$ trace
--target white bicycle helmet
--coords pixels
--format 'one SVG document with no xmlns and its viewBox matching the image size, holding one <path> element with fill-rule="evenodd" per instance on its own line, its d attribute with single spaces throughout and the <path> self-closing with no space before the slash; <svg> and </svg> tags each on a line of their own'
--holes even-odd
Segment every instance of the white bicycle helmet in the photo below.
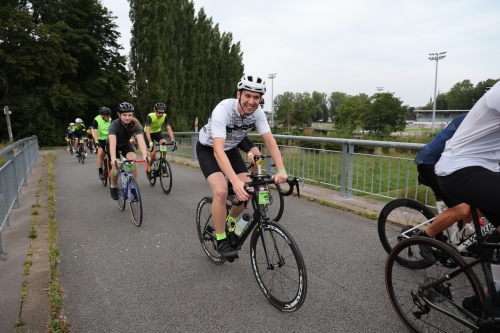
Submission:
<svg viewBox="0 0 500 333">
<path fill-rule="evenodd" d="M 84 121 L 79 118 L 78 117 L 75 121 L 75 123 L 84 123 L 82 122 Z"/>
<path fill-rule="evenodd" d="M 74 126 L 76 124 L 74 123 L 70 123 L 69 126 Z"/>
<path fill-rule="evenodd" d="M 244 75 L 240 80 L 237 85 L 237 89 L 239 90 L 243 89 L 258 93 L 265 94 L 266 90 L 265 81 L 261 78 L 257 76 L 248 75 Z"/>
</svg>

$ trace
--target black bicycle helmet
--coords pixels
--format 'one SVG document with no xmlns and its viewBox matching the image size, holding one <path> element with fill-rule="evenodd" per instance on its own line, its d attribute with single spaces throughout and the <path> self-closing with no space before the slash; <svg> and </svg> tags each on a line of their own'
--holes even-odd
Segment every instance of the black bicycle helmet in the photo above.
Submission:
<svg viewBox="0 0 500 333">
<path fill-rule="evenodd" d="M 133 105 L 127 102 L 124 102 L 119 105 L 118 110 L 119 113 L 129 112 L 133 112 L 134 110 L 134 109 Z"/>
<path fill-rule="evenodd" d="M 166 105 L 163 103 L 159 102 L 155 104 L 154 107 L 155 110 L 160 110 L 158 109 L 164 110 L 166 109 Z"/>
<path fill-rule="evenodd" d="M 111 115 L 111 110 L 109 108 L 105 107 L 101 107 L 99 110 L 99 114 L 102 115 Z"/>
</svg>

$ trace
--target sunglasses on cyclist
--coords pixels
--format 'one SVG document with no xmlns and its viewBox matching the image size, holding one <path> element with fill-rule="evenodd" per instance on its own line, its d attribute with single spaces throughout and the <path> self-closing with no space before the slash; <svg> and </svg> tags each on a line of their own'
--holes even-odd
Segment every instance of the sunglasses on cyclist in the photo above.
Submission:
<svg viewBox="0 0 500 333">
<path fill-rule="evenodd" d="M 156 110 L 156 113 L 160 114 L 164 114 L 166 112 L 163 110 Z"/>
</svg>

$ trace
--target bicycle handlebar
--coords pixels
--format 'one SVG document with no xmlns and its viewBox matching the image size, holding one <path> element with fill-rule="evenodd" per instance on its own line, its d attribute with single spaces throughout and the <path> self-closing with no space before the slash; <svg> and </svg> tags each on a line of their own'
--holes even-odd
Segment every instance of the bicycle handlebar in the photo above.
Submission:
<svg viewBox="0 0 500 333">
<path fill-rule="evenodd" d="M 160 144 L 155 144 L 151 147 L 149 151 L 152 152 L 154 147 L 156 146 L 160 147 L 158 146 L 166 146 L 170 145 L 174 146 L 172 150 L 172 152 L 176 150 L 177 148 L 177 144 L 171 143 L 164 143 Z"/>
<path fill-rule="evenodd" d="M 147 161 L 144 159 L 137 159 L 135 160 L 129 160 L 119 161 L 115 161 L 115 167 L 116 167 L 114 172 L 114 176 L 117 176 L 119 171 L 118 170 L 118 164 L 129 164 L 142 163 Z"/>
<path fill-rule="evenodd" d="M 270 184 L 274 184 L 274 178 L 269 175 L 263 175 L 262 179 L 249 182 L 245 182 L 244 189 L 248 194 L 252 195 L 256 194 L 254 190 L 250 190 L 250 187 L 254 187 L 256 186 Z M 297 195 L 300 199 L 299 181 L 301 180 L 297 177 L 293 177 L 292 179 L 287 179 L 286 182 L 290 186 L 289 190 L 285 192 L 279 191 L 280 194 L 284 196 L 289 196 L 293 192 L 294 186 L 297 188 Z M 234 201 L 234 199 L 230 201 L 233 206 L 237 206 L 241 205 L 244 201 Z"/>
</svg>

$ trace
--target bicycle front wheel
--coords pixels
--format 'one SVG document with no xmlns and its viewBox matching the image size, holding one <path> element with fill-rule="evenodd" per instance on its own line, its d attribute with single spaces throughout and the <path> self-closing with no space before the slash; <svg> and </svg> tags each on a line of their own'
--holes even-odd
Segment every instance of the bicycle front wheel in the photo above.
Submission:
<svg viewBox="0 0 500 333">
<path fill-rule="evenodd" d="M 463 302 L 466 297 L 475 296 L 481 304 L 484 298 L 484 294 L 478 278 L 471 268 L 464 269 L 464 271 L 455 276 L 450 274 L 466 265 L 461 256 L 447 245 L 433 239 L 420 237 L 415 237 L 403 241 L 394 247 L 387 260 L 385 270 L 385 280 L 387 292 L 392 305 L 400 319 L 411 332 L 454 332 L 477 331 L 475 325 L 483 314 L 478 310 L 478 317 L 463 307 Z M 432 247 L 434 256 L 439 260 L 435 263 L 423 266 L 421 264 L 425 259 L 420 255 L 419 244 L 424 244 Z M 409 270 L 395 263 L 402 257 L 419 269 Z M 429 288 L 424 287 L 442 278 L 441 283 Z M 461 320 L 453 319 L 450 315 L 455 316 Z"/>
<path fill-rule="evenodd" d="M 214 264 L 219 265 L 223 264 L 226 260 L 226 258 L 222 257 L 217 250 L 217 244 L 215 230 L 212 217 L 212 211 L 211 213 L 213 199 L 210 197 L 204 197 L 199 203 L 197 207 L 196 218 L 196 223 L 197 231 L 201 245 L 205 253 L 208 257 Z"/>
<path fill-rule="evenodd" d="M 427 221 L 435 217 L 433 212 L 423 204 L 415 200 L 406 198 L 399 198 L 391 201 L 382 208 L 378 220 L 378 233 L 380 241 L 386 252 L 389 254 L 395 245 L 397 244 L 402 240 L 413 236 L 420 231 L 420 229 L 416 229 L 406 234 L 406 236 L 402 236 L 402 233 L 407 231 L 414 227 Z M 402 258 L 400 264 L 404 264 L 404 260 Z"/>
<path fill-rule="evenodd" d="M 121 211 L 122 211 L 125 209 L 125 205 L 124 186 L 126 186 L 127 185 L 122 183 L 121 175 L 119 175 L 119 176 L 117 179 L 118 198 L 118 204 Z"/>
<path fill-rule="evenodd" d="M 277 191 L 269 190 L 269 196 L 270 204 L 266 205 L 267 213 L 266 215 L 273 221 L 278 222 L 281 218 L 283 214 L 284 208 L 284 198 L 281 192 L 281 188 L 279 184 L 272 185 L 275 186 Z"/>
<path fill-rule="evenodd" d="M 300 251 L 295 241 L 282 225 L 272 222 L 265 222 L 262 229 L 258 227 L 253 232 L 250 245 L 250 252 L 252 266 L 258 285 L 270 303 L 279 310 L 291 312 L 299 309 L 305 300 L 307 292 L 307 277 L 305 264 Z M 267 250 L 267 257 L 264 247 L 264 243 Z"/>
<path fill-rule="evenodd" d="M 129 175 L 129 181 L 130 191 L 131 195 L 129 199 L 130 205 L 130 209 L 133 220 L 136 226 L 140 226 L 142 223 L 143 215 L 142 206 L 142 202 L 139 188 L 137 183 L 132 175 Z"/>
<path fill-rule="evenodd" d="M 169 194 L 171 190 L 172 186 L 172 175 L 171 168 L 169 163 L 166 159 L 162 159 L 162 161 L 159 165 L 160 182 L 162 189 L 165 194 Z"/>
</svg>

